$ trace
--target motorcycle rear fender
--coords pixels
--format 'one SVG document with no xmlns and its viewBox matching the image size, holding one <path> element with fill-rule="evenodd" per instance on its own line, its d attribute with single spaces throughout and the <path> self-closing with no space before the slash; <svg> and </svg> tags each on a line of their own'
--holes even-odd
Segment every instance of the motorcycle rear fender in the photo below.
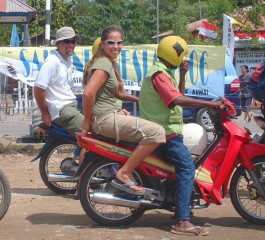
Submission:
<svg viewBox="0 0 265 240">
<path fill-rule="evenodd" d="M 77 170 L 75 174 L 75 176 L 79 176 L 83 175 L 85 171 L 88 167 L 91 164 L 95 161 L 102 159 L 101 157 L 96 154 L 93 153 L 89 151 L 87 152 L 86 153 L 84 159 L 81 164 L 80 166 Z"/>
<path fill-rule="evenodd" d="M 49 149 L 49 148 L 54 142 L 58 141 L 58 138 L 53 137 L 49 136 L 45 143 L 39 152 L 39 153 L 30 161 L 33 162 L 40 158 L 47 149 Z"/>
<path fill-rule="evenodd" d="M 46 130 L 45 134 L 48 136 L 48 137 L 44 145 L 40 151 L 35 158 L 30 161 L 33 162 L 40 158 L 42 155 L 54 142 L 58 141 L 58 139 L 66 141 L 66 142 L 75 143 L 77 142 L 76 138 L 69 133 L 64 129 L 61 127 L 57 126 L 54 124 L 53 123 L 51 127 L 46 126 L 43 122 L 42 124 L 41 122 L 40 127 Z"/>
</svg>

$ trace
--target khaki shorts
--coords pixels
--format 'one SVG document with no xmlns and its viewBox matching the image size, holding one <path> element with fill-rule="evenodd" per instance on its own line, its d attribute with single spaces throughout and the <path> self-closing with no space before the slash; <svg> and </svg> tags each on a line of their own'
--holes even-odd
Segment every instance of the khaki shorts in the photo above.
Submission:
<svg viewBox="0 0 265 240">
<path fill-rule="evenodd" d="M 61 109 L 59 113 L 59 117 L 53 120 L 54 123 L 60 126 L 66 130 L 72 135 L 75 137 L 75 132 L 81 132 L 82 130 L 81 124 L 84 118 L 83 114 L 79 112 L 79 111 L 77 108 L 77 103 L 76 101 L 66 105 Z"/>
<path fill-rule="evenodd" d="M 142 144 L 159 143 L 165 143 L 166 141 L 165 136 L 165 132 L 164 128 L 157 124 L 140 118 L 131 116 L 126 116 L 121 110 L 120 112 L 110 113 L 100 117 L 95 117 L 92 123 L 92 130 L 96 133 L 104 136 L 110 138 L 116 139 L 116 143 L 120 140 Z"/>
</svg>

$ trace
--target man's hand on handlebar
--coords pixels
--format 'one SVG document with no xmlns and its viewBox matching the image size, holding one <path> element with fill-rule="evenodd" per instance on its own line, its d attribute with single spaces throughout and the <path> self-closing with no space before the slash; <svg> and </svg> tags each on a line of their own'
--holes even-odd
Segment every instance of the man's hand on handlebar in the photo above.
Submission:
<svg viewBox="0 0 265 240">
<path fill-rule="evenodd" d="M 212 103 L 211 106 L 215 111 L 220 110 L 218 109 L 223 110 L 225 109 L 225 106 L 222 101 L 218 101 L 214 102 L 210 102 Z"/>
</svg>

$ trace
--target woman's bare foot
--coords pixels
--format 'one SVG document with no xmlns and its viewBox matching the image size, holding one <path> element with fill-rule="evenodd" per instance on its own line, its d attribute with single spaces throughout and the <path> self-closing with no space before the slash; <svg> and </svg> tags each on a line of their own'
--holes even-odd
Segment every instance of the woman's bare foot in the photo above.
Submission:
<svg viewBox="0 0 265 240">
<path fill-rule="evenodd" d="M 121 182 L 127 185 L 128 187 L 129 188 L 135 191 L 143 191 L 144 189 L 144 188 L 137 185 L 137 183 L 133 177 L 132 174 L 128 174 L 123 172 L 120 171 L 122 170 L 119 170 L 116 175 L 116 178 Z M 133 183 L 135 184 L 130 184 Z"/>
</svg>

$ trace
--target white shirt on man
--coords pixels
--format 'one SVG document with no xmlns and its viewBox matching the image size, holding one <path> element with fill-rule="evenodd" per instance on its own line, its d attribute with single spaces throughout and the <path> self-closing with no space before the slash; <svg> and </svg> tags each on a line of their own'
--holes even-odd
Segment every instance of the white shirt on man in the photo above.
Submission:
<svg viewBox="0 0 265 240">
<path fill-rule="evenodd" d="M 71 62 L 70 56 L 66 62 L 56 49 L 54 52 L 47 57 L 43 63 L 35 81 L 34 85 L 42 89 L 46 90 L 46 100 L 49 112 L 52 120 L 53 120 L 59 117 L 59 111 L 66 105 L 76 100 L 76 97 L 72 91 L 72 87 L 74 83 L 72 79 Z"/>
</svg>

